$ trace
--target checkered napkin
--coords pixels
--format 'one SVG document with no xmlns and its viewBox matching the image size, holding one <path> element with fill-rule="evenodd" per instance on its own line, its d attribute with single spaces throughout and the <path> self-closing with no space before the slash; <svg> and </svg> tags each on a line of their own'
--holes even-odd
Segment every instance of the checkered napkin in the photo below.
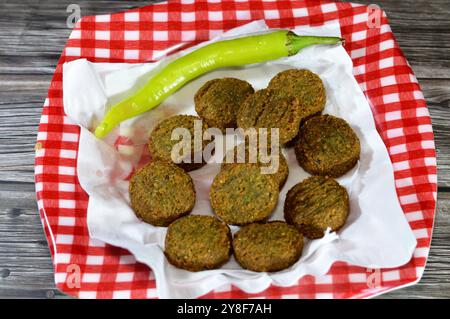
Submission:
<svg viewBox="0 0 450 319">
<path fill-rule="evenodd" d="M 168 48 L 178 45 L 179 49 L 207 40 L 226 30 L 263 18 L 271 28 L 292 28 L 299 25 L 315 26 L 338 21 L 347 43 L 346 48 L 354 63 L 354 75 L 370 103 L 378 131 L 386 146 L 393 164 L 398 198 L 418 242 L 414 255 L 408 264 L 396 269 L 367 269 L 340 262 L 335 263 L 325 276 L 304 276 L 296 285 L 289 287 L 272 286 L 259 294 L 247 294 L 232 286 L 221 287 L 203 297 L 210 298 L 357 298 L 373 296 L 418 281 L 423 273 L 429 250 L 435 210 L 437 182 L 434 139 L 428 110 L 417 80 L 397 44 L 391 31 L 385 14 L 380 9 L 348 3 L 336 3 L 317 1 L 263 1 L 231 0 L 227 1 L 185 0 L 156 4 L 118 14 L 83 17 L 72 32 L 56 68 L 44 106 L 36 146 L 35 179 L 39 210 L 53 259 L 56 285 L 63 292 L 83 298 L 156 298 L 155 280 L 151 269 L 137 262 L 129 252 L 89 238 L 86 220 L 88 196 L 79 185 L 76 168 L 80 127 L 64 116 L 62 93 L 62 63 L 85 57 L 92 62 L 142 62 L 154 60 L 166 54 Z"/>
</svg>

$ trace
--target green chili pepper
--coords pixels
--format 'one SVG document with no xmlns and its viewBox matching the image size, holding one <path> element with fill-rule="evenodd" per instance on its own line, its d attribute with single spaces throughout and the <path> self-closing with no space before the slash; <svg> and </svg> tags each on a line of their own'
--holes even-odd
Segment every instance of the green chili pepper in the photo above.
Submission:
<svg viewBox="0 0 450 319">
<path fill-rule="evenodd" d="M 116 125 L 125 120 L 143 113 L 157 106 L 169 96 L 189 81 L 207 72 L 220 68 L 234 66 L 240 66 L 273 60 L 283 57 L 294 55 L 304 48 L 315 44 L 337 44 L 342 42 L 341 38 L 331 37 L 299 36 L 288 30 L 273 31 L 274 32 L 211 43 L 171 62 L 151 78 L 136 94 L 125 99 L 111 108 L 95 131 L 95 135 L 100 138 L 105 137 Z"/>
</svg>

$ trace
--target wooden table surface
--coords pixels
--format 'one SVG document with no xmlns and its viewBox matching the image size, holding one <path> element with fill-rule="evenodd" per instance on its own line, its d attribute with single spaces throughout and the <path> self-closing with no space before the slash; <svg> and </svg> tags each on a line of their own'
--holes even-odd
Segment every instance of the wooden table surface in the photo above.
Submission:
<svg viewBox="0 0 450 319">
<path fill-rule="evenodd" d="M 39 0 L 17 1 L 2 0 L 0 4 L 0 224 L 0 297 L 39 298 L 62 298 L 66 297 L 55 288 L 51 259 L 38 214 L 34 188 L 34 148 L 38 124 L 42 107 L 55 66 L 71 30 L 66 25 L 66 9 L 69 3 L 79 3 L 82 16 L 115 12 L 147 4 L 152 1 L 105 1 Z M 429 298 L 450 297 L 450 172 L 450 0 L 385 0 L 381 1 L 358 1 L 369 4 L 375 2 L 386 11 L 393 31 L 420 82 L 431 113 L 436 141 L 439 171 L 438 176 L 439 187 L 437 212 L 431 250 L 425 273 L 421 281 L 416 285 L 383 295 L 386 298 Z"/>
</svg>

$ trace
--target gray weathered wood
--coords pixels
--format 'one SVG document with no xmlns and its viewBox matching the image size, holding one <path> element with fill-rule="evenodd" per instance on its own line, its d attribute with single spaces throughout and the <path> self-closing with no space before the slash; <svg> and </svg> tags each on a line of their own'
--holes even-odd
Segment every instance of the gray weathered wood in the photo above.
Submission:
<svg viewBox="0 0 450 319">
<path fill-rule="evenodd" d="M 56 64 L 70 31 L 66 26 L 66 8 L 73 0 L 31 0 L 18 2 L 13 0 L 0 2 L 0 226 L 0 297 L 46 298 L 65 297 L 55 289 L 51 259 L 38 214 L 35 200 L 33 171 L 35 139 L 42 106 Z M 392 28 L 400 45 L 418 77 L 431 112 L 438 153 L 439 179 L 438 209 L 430 256 L 424 277 L 419 284 L 384 295 L 383 298 L 427 298 L 450 297 L 450 111 L 450 5 L 450 0 L 429 1 L 396 0 L 370 1 L 358 1 L 367 4 L 376 2 L 386 11 Z M 110 13 L 144 5 L 152 1 L 74 1 L 80 5 L 83 15 Z"/>
</svg>

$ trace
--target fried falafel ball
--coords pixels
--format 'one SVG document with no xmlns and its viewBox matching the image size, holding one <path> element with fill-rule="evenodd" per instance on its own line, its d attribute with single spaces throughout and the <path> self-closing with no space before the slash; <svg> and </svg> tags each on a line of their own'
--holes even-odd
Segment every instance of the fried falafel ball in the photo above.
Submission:
<svg viewBox="0 0 450 319">
<path fill-rule="evenodd" d="M 129 192 L 131 201 L 131 205 L 137 216 L 141 218 L 142 220 L 155 226 L 167 226 L 176 219 L 188 214 L 193 209 L 195 202 L 195 189 L 192 179 L 185 171 L 173 164 L 160 161 L 156 161 L 148 164 L 137 171 L 132 175 L 129 186 Z"/>
<path fill-rule="evenodd" d="M 233 244 L 233 249 L 236 260 L 243 268 L 259 272 L 275 272 L 289 267 L 298 261 L 301 255 L 303 247 L 303 237 L 296 228 L 281 221 L 273 221 L 266 223 L 255 223 L 244 226 L 234 235 Z"/>
<path fill-rule="evenodd" d="M 165 242 L 165 254 L 169 262 L 176 267 L 192 271 L 198 271 L 219 268 L 228 261 L 231 255 L 231 233 L 229 227 L 223 222 L 212 216 L 194 215 L 190 215 L 179 219 L 170 224 L 167 231 Z"/>
<path fill-rule="evenodd" d="M 243 225 L 258 221 L 263 221 L 267 219 L 275 207 L 277 203 L 279 192 L 279 186 L 277 181 L 270 174 L 261 174 L 261 169 L 258 165 L 250 164 L 242 164 L 233 166 L 228 169 L 220 171 L 218 175 L 215 177 L 210 190 L 210 200 L 212 208 L 219 218 L 229 224 L 238 225 Z"/>
<path fill-rule="evenodd" d="M 248 82 L 234 78 L 222 78 L 220 79 L 214 79 L 207 82 L 203 85 L 195 95 L 194 99 L 195 105 L 195 110 L 202 119 L 205 120 L 209 127 L 213 127 L 218 128 L 224 132 L 226 128 L 236 128 L 236 117 L 238 111 L 247 97 L 255 92 L 254 90 Z"/>
<path fill-rule="evenodd" d="M 295 151 L 298 162 L 310 174 L 334 177 L 338 177 L 346 173 L 355 166 L 360 156 L 360 142 L 356 134 L 345 120 L 329 115 L 323 115 L 310 118 L 301 128 L 298 139 L 295 146 Z"/>
<path fill-rule="evenodd" d="M 315 239 L 323 237 L 325 231 L 329 228 L 333 231 L 338 231 L 345 223 L 349 214 L 350 207 L 348 194 L 345 188 L 340 185 L 331 178 L 320 176 L 312 176 L 291 188 L 286 196 L 284 207 L 284 213 L 285 219 L 288 223 L 293 225 L 305 236 L 311 239 Z"/>
<path fill-rule="evenodd" d="M 205 165 L 206 163 L 203 158 L 202 153 L 209 141 L 202 139 L 202 143 L 196 150 L 194 141 L 195 139 L 195 121 L 199 121 L 199 128 L 201 123 L 201 129 L 198 133 L 203 135 L 204 131 L 209 127 L 199 117 L 190 115 L 176 115 L 163 120 L 155 127 L 151 133 L 148 144 L 148 148 L 151 155 L 154 160 L 164 161 L 173 163 L 172 152 L 175 145 L 180 143 L 182 139 L 172 139 L 172 134 L 175 129 L 188 129 L 190 136 L 190 154 L 181 154 L 180 163 L 174 163 L 186 171 L 191 171 L 199 168 Z M 196 161 L 196 153 L 201 160 Z"/>
</svg>

